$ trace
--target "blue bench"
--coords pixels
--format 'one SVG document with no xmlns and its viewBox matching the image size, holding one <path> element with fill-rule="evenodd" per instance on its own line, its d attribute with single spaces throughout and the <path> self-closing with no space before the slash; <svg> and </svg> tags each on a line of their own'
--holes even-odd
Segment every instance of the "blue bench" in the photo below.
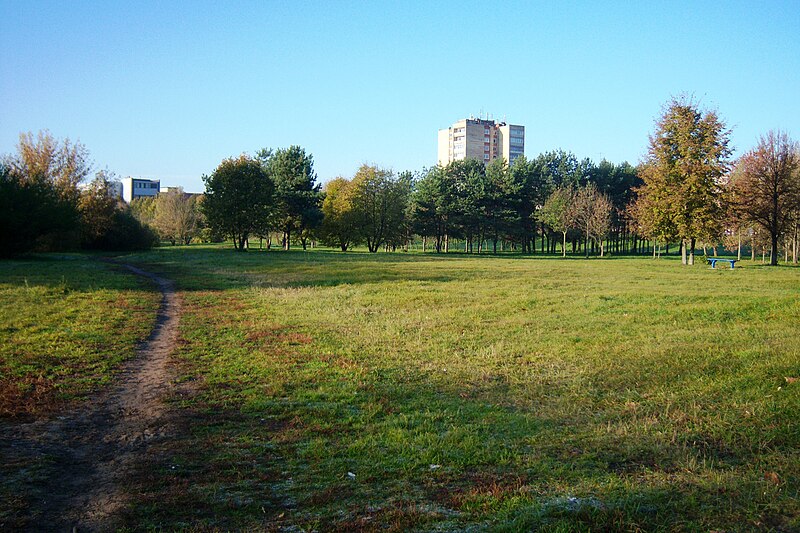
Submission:
<svg viewBox="0 0 800 533">
<path fill-rule="evenodd" d="M 718 261 L 725 262 L 729 262 L 731 267 L 729 268 L 734 269 L 735 264 L 737 261 L 737 259 L 717 258 L 707 258 L 707 262 L 711 265 L 711 268 L 715 268 L 716 264 Z"/>
</svg>

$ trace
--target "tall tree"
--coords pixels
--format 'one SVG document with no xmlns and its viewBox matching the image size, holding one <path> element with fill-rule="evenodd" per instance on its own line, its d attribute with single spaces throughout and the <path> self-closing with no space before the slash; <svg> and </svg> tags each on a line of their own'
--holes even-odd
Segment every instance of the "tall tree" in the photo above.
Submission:
<svg viewBox="0 0 800 533">
<path fill-rule="evenodd" d="M 543 182 L 543 178 L 536 161 L 529 161 L 524 155 L 516 158 L 509 168 L 510 198 L 510 206 L 516 213 L 516 238 L 522 246 L 523 253 L 531 253 L 535 251 L 534 243 L 536 232 L 536 210 L 543 205 L 546 199 L 543 195 L 545 190 Z"/>
<path fill-rule="evenodd" d="M 683 264 L 693 264 L 695 246 L 698 239 L 713 240 L 720 236 L 723 214 L 721 180 L 727 169 L 731 151 L 728 146 L 730 132 L 714 111 L 703 112 L 693 101 L 683 98 L 671 100 L 656 125 L 656 130 L 650 137 L 649 149 L 642 173 L 644 184 L 638 194 L 644 197 L 641 205 L 656 210 L 671 220 L 682 243 Z"/>
<path fill-rule="evenodd" d="M 778 245 L 781 234 L 792 227 L 793 219 L 800 205 L 800 146 L 784 132 L 771 131 L 761 137 L 757 146 L 743 156 L 739 162 L 737 177 L 733 182 L 735 209 L 743 214 L 749 220 L 762 228 L 769 235 L 771 248 L 771 265 L 777 265 L 778 255 Z"/>
<path fill-rule="evenodd" d="M 206 188 L 205 196 L 201 205 L 204 214 L 211 229 L 232 238 L 236 249 L 242 252 L 246 248 L 249 235 L 259 227 L 270 216 L 273 205 L 273 197 L 274 185 L 259 161 L 244 155 L 224 160 L 210 176 L 203 176 Z"/>
<path fill-rule="evenodd" d="M 448 197 L 449 181 L 444 168 L 438 165 L 427 170 L 422 177 L 416 184 L 411 200 L 411 213 L 413 230 L 424 239 L 428 237 L 434 237 L 435 249 L 437 253 L 442 251 L 449 228 L 449 213 L 446 203 Z"/>
<path fill-rule="evenodd" d="M 275 150 L 265 149 L 259 151 L 258 156 L 275 185 L 276 207 L 274 217 L 276 226 L 284 235 L 284 249 L 290 250 L 292 235 L 298 235 L 305 250 L 308 235 L 307 230 L 316 228 L 322 221 L 322 200 L 321 185 L 317 183 L 317 177 L 313 170 L 313 157 L 299 146 L 293 145 L 286 149 Z"/>
<path fill-rule="evenodd" d="M 493 241 L 493 253 L 497 253 L 498 241 L 505 236 L 511 234 L 515 225 L 518 221 L 517 212 L 513 207 L 514 188 L 515 184 L 511 181 L 509 169 L 503 158 L 492 160 L 486 167 L 485 178 L 478 201 L 485 235 Z"/>
</svg>

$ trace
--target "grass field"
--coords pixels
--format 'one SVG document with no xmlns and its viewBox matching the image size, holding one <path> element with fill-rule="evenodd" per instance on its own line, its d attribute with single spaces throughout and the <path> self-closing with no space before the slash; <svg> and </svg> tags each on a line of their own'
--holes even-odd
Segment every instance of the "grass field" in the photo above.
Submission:
<svg viewBox="0 0 800 533">
<path fill-rule="evenodd" d="M 396 530 L 782 530 L 800 529 L 800 383 L 787 378 L 800 377 L 800 268 L 770 268 L 744 261 L 736 270 L 682 267 L 674 259 L 616 258 L 593 260 L 511 256 L 486 257 L 316 252 L 234 252 L 226 248 L 166 248 L 125 258 L 176 280 L 183 302 L 181 337 L 176 363 L 181 382 L 193 384 L 197 394 L 174 402 L 186 414 L 185 436 L 162 445 L 129 488 L 138 496 L 124 518 L 133 529 Z M 39 275 L 51 279 L 44 289 L 59 308 L 58 279 L 118 309 L 120 299 L 103 293 L 112 282 L 86 286 L 46 260 Z M 20 275 L 5 286 L 4 307 L 27 297 Z"/>
<path fill-rule="evenodd" d="M 155 313 L 160 297 L 147 283 L 114 265 L 104 263 L 83 255 L 38 256 L 18 261 L 0 261 L 0 416 L 24 417 L 53 411 L 82 398 L 111 381 L 114 368 L 122 361 L 134 355 L 136 344 L 149 335 L 155 320 Z"/>
</svg>

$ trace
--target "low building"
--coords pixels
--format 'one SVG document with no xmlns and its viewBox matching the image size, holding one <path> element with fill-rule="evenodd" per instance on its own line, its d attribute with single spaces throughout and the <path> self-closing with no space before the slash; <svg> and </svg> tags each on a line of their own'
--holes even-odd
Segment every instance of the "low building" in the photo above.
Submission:
<svg viewBox="0 0 800 533">
<path fill-rule="evenodd" d="M 157 196 L 160 190 L 160 180 L 141 178 L 126 177 L 121 179 L 122 187 L 122 197 L 125 202 L 130 203 L 133 199 L 143 197 L 152 197 Z"/>
</svg>

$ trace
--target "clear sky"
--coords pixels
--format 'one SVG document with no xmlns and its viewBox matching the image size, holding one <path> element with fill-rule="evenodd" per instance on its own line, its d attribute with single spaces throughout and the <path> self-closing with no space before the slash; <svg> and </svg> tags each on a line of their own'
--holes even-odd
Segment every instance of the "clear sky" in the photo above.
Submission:
<svg viewBox="0 0 800 533">
<path fill-rule="evenodd" d="M 191 191 L 202 191 L 201 175 L 211 173 L 223 158 L 268 147 L 300 145 L 313 155 L 320 180 L 352 175 L 361 163 L 373 163 L 398 170 L 418 170 L 436 163 L 437 130 L 471 114 L 488 114 L 526 127 L 526 156 L 561 148 L 595 160 L 639 162 L 662 106 L 672 95 L 691 94 L 707 108 L 715 108 L 733 130 L 732 141 L 738 154 L 748 149 L 769 129 L 780 128 L 800 138 L 800 1 L 770 2 L 473 2 L 215 1 L 169 2 L 0 0 L 0 153 L 14 152 L 20 132 L 48 129 L 57 137 L 81 141 L 89 149 L 96 166 L 126 175 L 160 178 L 163 185 L 180 185 Z"/>
</svg>

